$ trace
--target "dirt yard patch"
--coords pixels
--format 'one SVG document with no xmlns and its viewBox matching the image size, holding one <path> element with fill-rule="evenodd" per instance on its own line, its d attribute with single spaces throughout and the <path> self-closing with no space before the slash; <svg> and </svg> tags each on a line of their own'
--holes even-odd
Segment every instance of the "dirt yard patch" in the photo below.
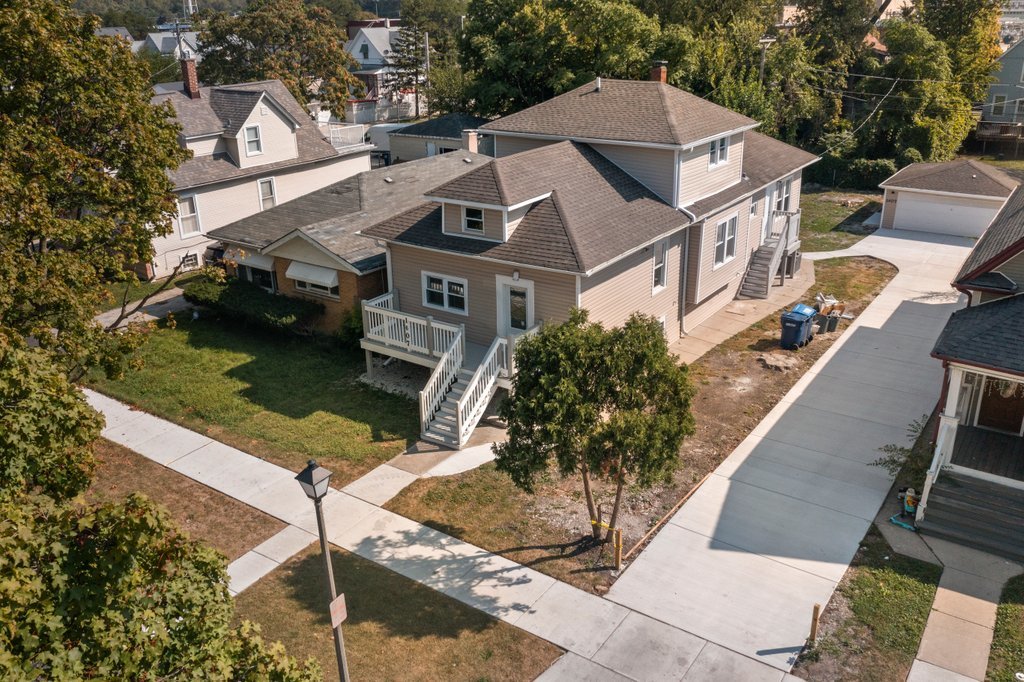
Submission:
<svg viewBox="0 0 1024 682">
<path fill-rule="evenodd" d="M 345 593 L 349 616 L 343 626 L 350 676 L 354 680 L 465 681 L 490 680 L 533 680 L 559 657 L 561 650 L 551 644 L 356 555 L 334 548 L 331 553 L 339 592 Z M 319 663 L 326 680 L 338 680 L 330 621 L 325 609 L 326 592 L 320 548 L 315 545 L 276 569 L 236 598 L 236 618 L 258 622 L 267 641 L 282 641 L 290 654 L 301 661 L 313 656 Z"/>
<path fill-rule="evenodd" d="M 141 493 L 167 508 L 179 527 L 191 536 L 222 552 L 230 562 L 285 528 L 285 524 L 261 512 L 141 456 L 136 453 L 110 441 L 99 439 L 94 446 L 98 465 L 86 497 L 90 502 L 119 501 L 134 493 Z"/>
<path fill-rule="evenodd" d="M 603 594 L 616 578 L 610 547 L 594 546 L 589 539 L 589 524 L 578 480 L 551 475 L 532 496 L 521 492 L 491 464 L 456 476 L 418 480 L 385 506 L 393 511 L 585 589 Z M 683 444 L 680 467 L 669 482 L 647 490 L 631 489 L 625 498 L 621 515 L 625 551 L 634 545 L 696 484 L 723 461 L 839 336 L 848 323 L 842 322 L 838 332 L 821 334 L 800 351 L 782 351 L 778 346 L 780 335 L 778 313 L 773 314 L 724 342 L 689 367 L 697 391 L 692 407 L 697 426 L 696 433 Z M 816 286 L 808 294 L 809 303 L 819 289 L 847 302 L 847 311 L 858 315 L 896 273 L 895 267 L 871 257 L 826 260 L 815 264 Z M 767 367 L 761 358 L 767 353 L 776 353 L 789 359 L 793 368 L 783 371 Z M 595 496 L 609 514 L 614 491 L 612 486 L 598 485 Z"/>
<path fill-rule="evenodd" d="M 804 652 L 792 672 L 798 677 L 815 682 L 852 681 L 865 682 L 905 680 L 916 654 L 932 606 L 942 567 L 895 554 L 876 529 L 872 526 L 819 621 L 818 643 Z"/>
</svg>

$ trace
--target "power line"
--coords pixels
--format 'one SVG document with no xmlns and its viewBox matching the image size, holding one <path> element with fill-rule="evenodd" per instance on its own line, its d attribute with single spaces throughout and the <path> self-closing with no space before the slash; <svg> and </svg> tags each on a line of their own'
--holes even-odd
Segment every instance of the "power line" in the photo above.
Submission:
<svg viewBox="0 0 1024 682">
<path fill-rule="evenodd" d="M 854 130 L 849 133 L 850 137 L 855 136 L 858 131 L 872 118 L 879 109 L 880 106 L 894 89 L 899 82 L 899 79 L 896 79 L 889 91 L 878 103 L 872 111 Z M 839 145 L 836 144 L 826 150 L 825 154 L 829 153 Z"/>
<path fill-rule="evenodd" d="M 811 70 L 836 75 L 892 81 L 931 83 L 948 84 L 961 86 L 966 85 L 989 85 L 990 83 L 983 81 L 970 82 L 932 79 L 923 79 L 897 78 L 878 75 L 844 72 L 807 65 L 805 68 Z"/>
</svg>

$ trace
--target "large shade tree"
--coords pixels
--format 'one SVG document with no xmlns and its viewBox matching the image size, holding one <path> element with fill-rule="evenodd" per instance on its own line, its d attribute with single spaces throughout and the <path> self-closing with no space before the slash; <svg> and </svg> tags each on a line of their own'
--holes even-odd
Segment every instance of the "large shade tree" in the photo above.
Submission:
<svg viewBox="0 0 1024 682">
<path fill-rule="evenodd" d="M 627 484 L 646 487 L 668 478 L 677 467 L 682 440 L 694 430 L 689 407 L 693 391 L 685 367 L 669 354 L 660 323 L 649 317 L 633 315 L 622 328 L 609 330 L 587 319 L 586 311 L 574 310 L 566 323 L 546 326 L 538 334 L 522 339 L 516 349 L 516 372 L 510 397 L 501 406 L 501 415 L 508 425 L 508 441 L 495 446 L 497 468 L 508 474 L 517 486 L 531 493 L 541 477 L 553 467 L 564 477 L 579 477 L 590 520 L 601 521 L 594 490 L 595 479 L 610 481 L 616 491 L 605 542 L 610 540 Z M 601 539 L 601 527 L 592 523 L 593 538 Z"/>
<path fill-rule="evenodd" d="M 203 59 L 199 65 L 200 80 L 212 84 L 227 84 L 272 79 L 280 80 L 301 105 L 316 101 L 339 117 L 343 117 L 346 101 L 361 92 L 362 84 L 350 71 L 358 65 L 344 49 L 347 36 L 323 7 L 307 4 L 300 0 L 255 0 L 240 14 L 214 13 L 200 14 L 200 51 Z"/>
</svg>

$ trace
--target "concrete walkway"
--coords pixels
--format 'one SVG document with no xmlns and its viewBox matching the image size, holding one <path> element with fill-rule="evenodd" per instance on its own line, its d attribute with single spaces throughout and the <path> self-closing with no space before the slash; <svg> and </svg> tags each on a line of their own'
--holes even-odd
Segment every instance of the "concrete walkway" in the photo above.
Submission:
<svg viewBox="0 0 1024 682">
<path fill-rule="evenodd" d="M 652 680 L 657 679 L 712 680 L 721 678 L 783 682 L 783 673 L 669 625 L 558 581 L 550 577 L 378 507 L 418 476 L 399 467 L 404 466 L 398 457 L 340 490 L 330 490 L 323 503 L 330 542 L 551 642 L 568 652 L 541 677 L 546 680 Z M 236 595 L 317 540 L 314 510 L 290 471 L 86 389 L 86 398 L 107 420 L 101 435 L 173 470 L 243 502 L 288 524 L 283 530 L 229 565 L 230 591 Z M 443 474 L 462 469 L 484 458 L 480 445 L 439 462 L 421 475 Z"/>
<path fill-rule="evenodd" d="M 960 305 L 948 284 L 971 247 L 969 240 L 889 231 L 868 237 L 844 252 L 806 255 L 812 258 L 869 254 L 896 264 L 900 273 L 678 512 L 610 590 L 608 599 L 785 672 L 792 666 L 807 637 L 813 604 L 826 604 L 890 488 L 891 480 L 884 470 L 867 465 L 879 456 L 877 448 L 887 443 L 904 442 L 906 425 L 935 407 L 943 371 L 928 353 L 951 312 Z"/>
<path fill-rule="evenodd" d="M 192 306 L 185 300 L 180 289 L 173 286 L 152 297 L 143 308 L 131 315 L 120 323 L 119 328 L 131 323 L 154 321 L 164 317 L 169 313 L 177 313 Z M 107 327 L 115 321 L 121 312 L 120 306 L 97 315 L 94 320 Z M 128 303 L 129 311 L 138 301 Z"/>
<path fill-rule="evenodd" d="M 813 267 L 803 267 L 793 279 L 787 279 L 782 286 L 773 287 L 767 299 L 752 299 L 734 300 L 704 322 L 687 332 L 686 336 L 679 339 L 670 346 L 670 352 L 678 356 L 681 361 L 690 364 L 719 344 L 767 316 L 802 297 L 814 283 Z"/>
</svg>

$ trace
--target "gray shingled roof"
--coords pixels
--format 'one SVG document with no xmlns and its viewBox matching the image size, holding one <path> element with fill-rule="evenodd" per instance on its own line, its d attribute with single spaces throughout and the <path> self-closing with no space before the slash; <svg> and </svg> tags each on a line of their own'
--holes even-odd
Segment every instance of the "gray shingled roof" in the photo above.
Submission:
<svg viewBox="0 0 1024 682">
<path fill-rule="evenodd" d="M 595 81 L 526 109 L 481 126 L 482 131 L 543 134 L 576 139 L 596 139 L 630 141 L 682 146 L 719 135 L 729 131 L 757 126 L 756 121 L 679 89 L 660 82 L 601 79 L 601 88 L 597 90 Z"/>
<path fill-rule="evenodd" d="M 819 157 L 765 135 L 752 131 L 747 131 L 744 135 L 743 164 L 744 175 L 741 181 L 712 196 L 704 198 L 688 206 L 688 210 L 700 219 L 764 187 L 774 181 L 809 165 L 817 161 Z"/>
<path fill-rule="evenodd" d="M 406 126 L 388 134 L 392 136 L 402 136 L 444 138 L 448 139 L 461 140 L 463 130 L 472 130 L 486 123 L 489 119 L 462 113 L 450 113 L 425 121 Z"/>
<path fill-rule="evenodd" d="M 118 27 L 99 27 L 94 30 L 95 35 L 103 37 L 119 37 L 128 41 L 134 41 L 134 39 L 129 31 L 126 27 L 120 26 Z"/>
<path fill-rule="evenodd" d="M 988 303 L 973 306 L 953 313 L 942 332 L 932 352 L 934 357 L 1008 371 L 1017 374 L 1024 374 L 1024 345 L 1021 341 L 1024 336 L 1024 295 L 1016 295 Z"/>
<path fill-rule="evenodd" d="M 1024 191 L 1019 186 L 1011 195 L 966 259 L 953 283 L 967 286 L 966 282 L 988 270 L 996 267 L 1010 257 L 1024 250 Z"/>
<path fill-rule="evenodd" d="M 200 156 L 186 161 L 176 170 L 169 174 L 177 191 L 213 183 L 326 160 L 336 157 L 340 154 L 323 135 L 315 123 L 296 101 L 280 81 L 270 80 L 257 82 L 201 88 L 198 100 L 189 98 L 181 87 L 168 91 L 163 89 L 150 100 L 155 104 L 169 102 L 174 109 L 184 135 L 190 137 L 216 134 L 234 136 L 265 93 L 298 127 L 296 131 L 298 154 L 295 159 L 241 169 L 227 155 Z M 364 150 L 357 147 L 345 149 L 341 154 Z"/>
<path fill-rule="evenodd" d="M 260 251 L 297 230 L 364 273 L 384 265 L 384 250 L 368 238 L 357 234 L 359 230 L 392 217 L 421 203 L 426 190 L 457 175 L 467 172 L 487 161 L 489 157 L 465 152 L 454 152 L 361 173 L 324 188 L 209 232 L 211 237 Z"/>
<path fill-rule="evenodd" d="M 1005 275 L 999 272 L 986 272 L 963 282 L 962 285 L 968 288 L 973 288 L 1005 292 L 1016 292 L 1018 289 L 1018 284 Z"/>
<path fill-rule="evenodd" d="M 484 167 L 426 193 L 430 196 L 511 205 L 550 194 L 550 198 L 535 205 L 524 217 L 507 243 L 498 244 L 441 234 L 439 208 L 428 205 L 365 230 L 363 234 L 392 241 L 480 255 L 505 261 L 577 272 L 589 272 L 641 246 L 689 224 L 690 220 L 588 145 L 566 141 L 491 161 Z"/>
<path fill-rule="evenodd" d="M 879 186 L 937 191 L 979 196 L 1008 197 L 1019 184 L 1018 180 L 991 166 L 971 159 L 962 159 L 953 161 L 938 163 L 917 163 L 906 166 Z"/>
</svg>

